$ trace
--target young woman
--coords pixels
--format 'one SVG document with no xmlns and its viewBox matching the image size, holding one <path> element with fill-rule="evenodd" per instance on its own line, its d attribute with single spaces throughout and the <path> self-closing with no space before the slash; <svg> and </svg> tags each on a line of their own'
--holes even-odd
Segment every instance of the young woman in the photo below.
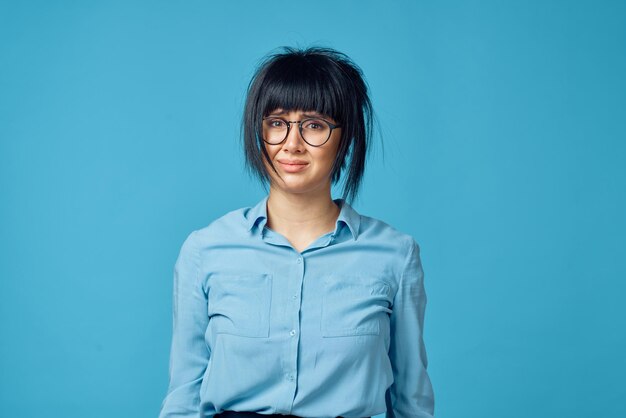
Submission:
<svg viewBox="0 0 626 418">
<path fill-rule="evenodd" d="M 304 50 L 287 47 L 265 58 L 249 84 L 241 133 L 248 168 L 270 192 L 254 206 L 233 210 L 186 237 L 174 268 L 173 325 L 168 389 L 159 417 L 369 417 L 386 412 L 386 417 L 433 417 L 434 397 L 428 373 L 423 331 L 426 298 L 419 246 L 414 239 L 380 220 L 360 214 L 350 205 L 357 193 L 363 175 L 372 128 L 373 111 L 361 70 L 344 54 L 330 48 L 312 47 Z M 332 199 L 331 188 L 344 175 L 343 197 Z"/>
</svg>

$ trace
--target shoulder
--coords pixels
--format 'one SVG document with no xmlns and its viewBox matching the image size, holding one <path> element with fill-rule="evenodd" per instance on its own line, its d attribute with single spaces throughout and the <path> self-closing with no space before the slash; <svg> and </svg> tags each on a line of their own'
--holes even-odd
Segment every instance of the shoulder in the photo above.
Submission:
<svg viewBox="0 0 626 418">
<path fill-rule="evenodd" d="M 225 213 L 218 217 L 211 220 L 205 225 L 190 232 L 185 240 L 185 245 L 201 246 L 230 239 L 247 236 L 249 223 L 248 214 L 251 208 L 250 206 L 238 208 Z"/>
<path fill-rule="evenodd" d="M 381 219 L 361 214 L 360 229 L 359 239 L 363 239 L 363 242 L 370 242 L 374 241 L 380 245 L 385 244 L 393 249 L 397 254 L 401 254 L 406 257 L 410 256 L 412 252 L 419 252 L 419 246 L 416 240 L 412 235 Z"/>
<path fill-rule="evenodd" d="M 382 278 L 387 281 L 396 292 L 400 285 L 403 276 L 417 266 L 419 247 L 415 238 L 409 233 L 389 222 L 372 216 L 360 215 L 360 233 L 355 243 L 359 254 L 358 270 L 375 277 Z"/>
</svg>

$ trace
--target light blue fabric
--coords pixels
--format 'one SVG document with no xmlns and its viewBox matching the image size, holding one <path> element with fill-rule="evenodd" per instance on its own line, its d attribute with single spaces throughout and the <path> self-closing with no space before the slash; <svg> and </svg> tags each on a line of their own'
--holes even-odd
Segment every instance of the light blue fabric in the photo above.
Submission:
<svg viewBox="0 0 626 418">
<path fill-rule="evenodd" d="M 280 234 L 266 227 L 266 195 L 256 206 L 231 211 L 204 228 L 192 232 L 183 244 L 174 269 L 173 308 L 173 332 L 169 369 L 170 377 L 169 388 L 161 409 L 160 418 L 181 417 L 207 417 L 223 410 L 253 411 L 266 414 L 274 413 L 307 417 L 361 417 L 387 413 L 387 417 L 432 417 L 434 410 L 434 395 L 427 369 L 427 357 L 423 340 L 423 327 L 426 298 L 419 246 L 413 238 L 376 219 L 358 214 L 344 199 L 334 199 L 341 209 L 334 231 L 321 236 L 300 253 Z"/>
</svg>

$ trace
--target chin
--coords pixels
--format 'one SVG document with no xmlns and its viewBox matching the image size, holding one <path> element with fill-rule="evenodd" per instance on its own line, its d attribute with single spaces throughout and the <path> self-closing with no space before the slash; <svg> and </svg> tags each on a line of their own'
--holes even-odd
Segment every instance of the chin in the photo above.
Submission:
<svg viewBox="0 0 626 418">
<path fill-rule="evenodd" d="M 307 187 L 289 186 L 283 186 L 281 189 L 286 192 L 296 194 L 301 194 L 306 193 L 312 191 L 312 189 Z"/>
<path fill-rule="evenodd" d="M 315 185 L 299 183 L 292 183 L 288 181 L 286 182 L 282 182 L 278 184 L 274 183 L 274 187 L 288 193 L 301 194 L 313 191 L 319 189 Z"/>
</svg>

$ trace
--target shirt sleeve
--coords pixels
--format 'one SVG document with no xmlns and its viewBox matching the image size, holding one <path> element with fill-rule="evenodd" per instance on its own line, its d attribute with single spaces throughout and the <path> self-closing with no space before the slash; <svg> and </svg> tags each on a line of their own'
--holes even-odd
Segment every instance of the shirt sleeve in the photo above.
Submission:
<svg viewBox="0 0 626 418">
<path fill-rule="evenodd" d="M 424 315 L 427 300 L 424 285 L 424 275 L 421 263 L 419 245 L 411 238 L 410 249 L 393 304 L 390 322 L 391 337 L 389 355 L 392 366 L 394 380 L 391 386 L 387 389 L 385 398 L 387 407 L 386 418 L 402 418 L 406 417 L 425 418 L 434 416 L 434 395 L 430 379 L 427 372 L 428 361 L 423 336 Z"/>
<path fill-rule="evenodd" d="M 204 337 L 208 322 L 207 296 L 199 279 L 199 255 L 194 231 L 187 238 L 183 244 L 174 267 L 173 288 L 173 311 L 172 336 L 169 366 L 169 384 L 167 393 L 162 403 L 159 418 L 199 417 L 200 391 L 203 377 L 210 356 L 210 352 L 205 342 Z"/>
</svg>

